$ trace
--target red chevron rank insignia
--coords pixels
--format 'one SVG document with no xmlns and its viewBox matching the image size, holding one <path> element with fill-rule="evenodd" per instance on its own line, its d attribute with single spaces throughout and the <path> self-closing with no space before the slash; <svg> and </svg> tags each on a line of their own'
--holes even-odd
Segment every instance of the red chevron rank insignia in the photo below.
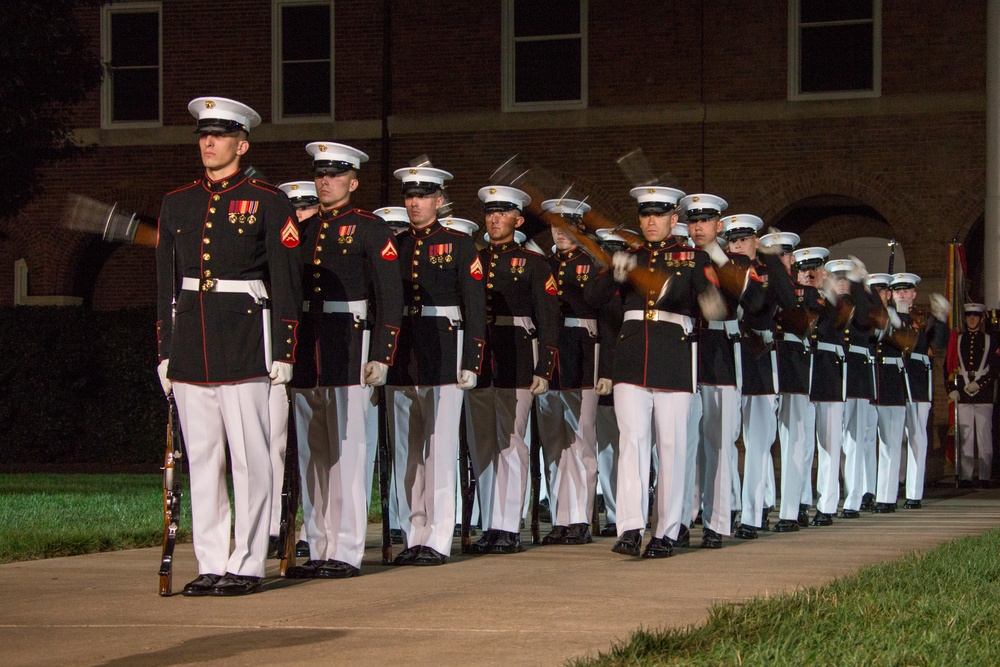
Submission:
<svg viewBox="0 0 1000 667">
<path fill-rule="evenodd" d="M 482 280 L 483 276 L 483 270 L 481 262 L 478 255 L 470 266 L 470 273 L 473 278 L 477 280 Z"/>
<path fill-rule="evenodd" d="M 281 230 L 280 235 L 281 241 L 283 245 L 289 248 L 294 248 L 299 245 L 300 237 L 297 227 L 293 222 L 292 218 L 288 218 L 286 223 Z"/>
<path fill-rule="evenodd" d="M 550 274 L 545 284 L 545 289 L 548 294 L 552 295 L 556 295 L 558 292 L 557 284 L 553 276 Z"/>
<path fill-rule="evenodd" d="M 392 261 L 397 259 L 398 255 L 397 251 L 391 239 L 389 239 L 380 254 L 383 259 L 388 261 Z"/>
</svg>

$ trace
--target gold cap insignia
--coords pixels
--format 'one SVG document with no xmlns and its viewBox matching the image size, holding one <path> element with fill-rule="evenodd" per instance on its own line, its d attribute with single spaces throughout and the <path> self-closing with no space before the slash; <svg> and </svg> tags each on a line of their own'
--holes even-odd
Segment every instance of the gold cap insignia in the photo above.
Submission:
<svg viewBox="0 0 1000 667">
<path fill-rule="evenodd" d="M 382 211 L 386 214 L 390 214 L 391 212 L 392 211 L 388 208 L 387 208 Z"/>
<path fill-rule="evenodd" d="M 327 146 L 320 144 L 318 147 L 319 151 L 324 153 L 327 152 Z"/>
<path fill-rule="evenodd" d="M 290 187 L 291 190 L 295 190 L 299 189 L 299 186 L 296 184 L 295 184 Z"/>
<path fill-rule="evenodd" d="M 694 196 L 692 199 L 693 202 L 697 202 L 701 200 L 700 199 L 698 196 Z"/>
<path fill-rule="evenodd" d="M 410 174 L 414 175 L 418 174 L 418 170 L 414 168 L 411 168 L 409 171 Z"/>
<path fill-rule="evenodd" d="M 206 100 L 205 103 L 205 108 L 208 109 L 213 109 L 216 107 L 216 103 L 212 100 Z"/>
<path fill-rule="evenodd" d="M 651 187 L 652 188 L 648 188 L 647 193 L 650 194 L 654 194 L 656 193 L 656 189 Z"/>
<path fill-rule="evenodd" d="M 497 193 L 497 189 L 492 187 L 489 189 L 489 193 L 490 195 L 494 195 Z"/>
</svg>

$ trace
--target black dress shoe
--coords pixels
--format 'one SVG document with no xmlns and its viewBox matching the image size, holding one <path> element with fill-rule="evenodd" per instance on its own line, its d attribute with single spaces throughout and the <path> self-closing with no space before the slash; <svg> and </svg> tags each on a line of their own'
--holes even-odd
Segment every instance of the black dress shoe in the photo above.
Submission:
<svg viewBox="0 0 1000 667">
<path fill-rule="evenodd" d="M 551 514 L 549 502 L 547 498 L 540 500 L 539 505 L 539 521 L 547 523 L 551 523 Z"/>
<path fill-rule="evenodd" d="M 863 494 L 861 505 L 859 509 L 861 511 L 869 511 L 873 510 L 875 503 L 875 495 L 871 493 Z"/>
<path fill-rule="evenodd" d="M 654 559 L 671 557 L 673 550 L 671 545 L 666 539 L 653 537 L 642 552 L 641 557 Z"/>
<path fill-rule="evenodd" d="M 310 552 L 309 547 L 307 541 L 303 540 L 296 541 L 295 549 L 295 553 L 296 557 L 300 557 L 307 558 L 310 556 Z"/>
<path fill-rule="evenodd" d="M 357 576 L 360 574 L 360 569 L 342 561 L 332 560 L 326 560 L 318 570 L 315 576 L 319 578 L 339 579 Z"/>
<path fill-rule="evenodd" d="M 412 564 L 415 566 L 435 566 L 445 564 L 449 560 L 447 556 L 427 546 L 421 546 L 418 554 Z"/>
<path fill-rule="evenodd" d="M 678 534 L 678 538 L 675 540 L 665 537 L 666 541 L 674 548 L 690 547 L 690 531 L 688 527 L 682 524 L 681 525 Z"/>
<path fill-rule="evenodd" d="M 979 480 L 979 488 L 982 489 L 990 489 L 992 485 L 991 484 L 991 480 L 987 479 L 988 480 Z"/>
<path fill-rule="evenodd" d="M 588 544 L 593 542 L 592 536 L 590 530 L 590 525 L 587 523 L 578 523 L 570 525 L 565 544 L 577 545 Z"/>
<path fill-rule="evenodd" d="M 620 536 L 612 547 L 612 551 L 616 553 L 633 556 L 640 556 L 641 533 L 639 529 L 632 529 L 626 531 Z"/>
<path fill-rule="evenodd" d="M 840 514 L 840 518 L 845 519 L 851 519 L 860 518 L 860 511 L 858 510 L 843 509 Z"/>
<path fill-rule="evenodd" d="M 397 555 L 393 560 L 393 565 L 401 566 L 412 565 L 418 554 L 420 547 L 411 547 L 404 550 Z"/>
<path fill-rule="evenodd" d="M 797 517 L 797 521 L 799 526 L 803 528 L 808 527 L 810 520 L 808 514 L 808 508 L 803 509 L 801 504 Z"/>
<path fill-rule="evenodd" d="M 761 524 L 759 528 L 760 531 L 770 531 L 770 527 L 769 514 L 770 508 L 765 508 L 762 512 Z"/>
<path fill-rule="evenodd" d="M 903 505 L 901 509 L 922 509 L 922 504 L 921 500 L 915 500 L 907 499 Z"/>
<path fill-rule="evenodd" d="M 896 503 L 876 503 L 872 511 L 874 513 L 894 513 L 896 510 Z"/>
<path fill-rule="evenodd" d="M 567 537 L 570 529 L 566 526 L 554 526 L 551 531 L 542 538 L 542 545 L 567 544 Z"/>
<path fill-rule="evenodd" d="M 228 573 L 220 579 L 213 588 L 213 595 L 218 596 L 241 596 L 253 594 L 259 592 L 262 588 L 262 578 L 260 577 L 239 575 Z"/>
<path fill-rule="evenodd" d="M 960 480 L 958 483 L 958 488 L 968 489 L 973 488 L 973 484 L 972 480 Z"/>
<path fill-rule="evenodd" d="M 830 514 L 824 513 L 817 511 L 815 515 L 810 523 L 811 526 L 829 526 L 833 524 L 833 519 Z"/>
<path fill-rule="evenodd" d="M 717 549 L 722 548 L 722 536 L 715 531 L 708 528 L 704 528 L 701 544 L 701 548 Z"/>
<path fill-rule="evenodd" d="M 290 579 L 309 579 L 319 577 L 318 571 L 326 564 L 326 560 L 309 560 L 302 564 L 287 568 L 285 574 L 285 578 Z"/>
<path fill-rule="evenodd" d="M 757 534 L 758 528 L 756 527 L 745 524 L 741 524 L 734 533 L 734 537 L 740 539 L 755 539 L 759 536 Z"/>
<path fill-rule="evenodd" d="M 480 539 L 474 542 L 470 546 L 470 553 L 477 554 L 485 554 L 492 553 L 493 544 L 498 537 L 499 531 L 493 529 L 489 529 L 484 532 Z"/>
<path fill-rule="evenodd" d="M 731 527 L 734 529 L 738 527 L 741 523 L 740 518 L 741 512 L 734 509 L 731 513 Z"/>
<path fill-rule="evenodd" d="M 523 548 L 520 534 L 507 531 L 497 531 L 498 535 L 492 546 L 491 553 L 500 554 L 510 554 L 522 552 Z"/>
<path fill-rule="evenodd" d="M 404 544 L 404 535 L 401 529 L 395 528 L 397 529 L 390 529 L 390 538 L 391 544 Z"/>
<path fill-rule="evenodd" d="M 279 537 L 271 535 L 269 538 L 267 558 L 269 559 L 273 559 L 278 557 Z"/>
<path fill-rule="evenodd" d="M 773 532 L 783 533 L 786 532 L 796 532 L 800 530 L 800 525 L 797 520 L 780 519 L 777 524 L 772 528 Z"/>
<path fill-rule="evenodd" d="M 617 537 L 617 528 L 616 523 L 608 523 L 600 530 L 599 535 L 603 537 Z"/>
<path fill-rule="evenodd" d="M 702 525 L 703 523 L 703 513 L 700 509 L 693 522 L 694 525 Z"/>
<path fill-rule="evenodd" d="M 202 574 L 194 580 L 185 585 L 182 591 L 182 595 L 187 596 L 205 596 L 212 595 L 215 584 L 223 577 L 221 575 L 213 574 Z"/>
</svg>

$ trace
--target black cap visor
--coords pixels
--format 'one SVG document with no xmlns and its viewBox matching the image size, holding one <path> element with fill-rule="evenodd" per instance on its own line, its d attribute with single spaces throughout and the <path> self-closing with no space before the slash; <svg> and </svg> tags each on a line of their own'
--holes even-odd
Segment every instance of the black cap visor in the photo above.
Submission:
<svg viewBox="0 0 1000 667">
<path fill-rule="evenodd" d="M 728 241 L 735 241 L 756 235 L 756 231 L 751 228 L 737 228 L 723 234 Z"/>
<path fill-rule="evenodd" d="M 302 196 L 298 197 L 290 197 L 289 199 L 294 209 L 306 209 L 318 205 L 319 201 L 318 197 L 312 196 Z"/>
<path fill-rule="evenodd" d="M 688 221 L 703 221 L 719 217 L 720 213 L 718 210 L 709 208 L 705 208 L 701 209 L 688 209 L 685 216 Z"/>
<path fill-rule="evenodd" d="M 428 182 L 419 182 L 414 181 L 402 183 L 402 191 L 405 196 L 426 196 L 442 190 L 442 186 L 440 184 Z"/>
<path fill-rule="evenodd" d="M 220 119 L 202 118 L 198 120 L 198 124 L 195 134 L 220 133 L 226 134 L 239 131 L 244 131 L 249 137 L 249 129 L 244 125 L 235 120 L 227 119 Z"/>
<path fill-rule="evenodd" d="M 355 166 L 349 163 L 341 161 L 322 160 L 314 161 L 314 172 L 317 177 L 321 177 L 327 175 L 334 176 L 345 173 L 352 170 L 358 170 Z"/>
<path fill-rule="evenodd" d="M 638 204 L 638 211 L 640 215 L 662 215 L 670 213 L 674 211 L 675 205 L 668 202 L 657 202 L 651 201 L 649 202 L 643 202 Z"/>
<path fill-rule="evenodd" d="M 519 210 L 519 207 L 517 203 L 505 201 L 491 201 L 483 203 L 483 213 L 500 212 L 505 212 L 515 210 Z"/>
<path fill-rule="evenodd" d="M 813 269 L 822 266 L 824 262 L 823 258 L 817 258 L 815 259 L 806 259 L 795 263 L 795 268 L 800 271 Z"/>
</svg>

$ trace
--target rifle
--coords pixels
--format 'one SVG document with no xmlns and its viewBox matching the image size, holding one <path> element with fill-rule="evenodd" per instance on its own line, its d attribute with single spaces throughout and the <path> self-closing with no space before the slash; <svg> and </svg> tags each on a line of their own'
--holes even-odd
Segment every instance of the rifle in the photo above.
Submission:
<svg viewBox="0 0 1000 667">
<path fill-rule="evenodd" d="M 288 568 L 295 565 L 296 553 L 296 520 L 298 507 L 300 500 L 300 481 L 296 427 L 291 390 L 286 388 L 288 395 L 288 420 L 285 459 L 281 497 L 281 515 L 278 544 L 279 572 L 280 576 L 284 576 Z"/>
<path fill-rule="evenodd" d="M 537 397 L 532 397 L 530 413 L 531 429 L 531 445 L 529 453 L 530 461 L 531 501 L 531 538 L 533 546 L 541 544 L 540 526 L 539 522 L 540 504 L 541 469 L 540 457 L 541 449 L 541 442 L 540 431 L 538 422 Z"/>
<path fill-rule="evenodd" d="M 176 469 L 177 464 L 183 460 L 183 441 L 178 418 L 175 398 L 172 393 L 167 397 L 168 401 L 167 443 L 163 469 L 163 502 L 164 524 L 163 545 L 159 575 L 159 595 L 168 597 L 172 592 L 172 576 L 173 554 L 177 536 L 181 514 L 181 501 L 183 493 L 180 473 L 182 469 Z"/>
<path fill-rule="evenodd" d="M 463 409 L 460 416 L 459 431 L 459 481 L 462 499 L 461 532 L 461 553 L 471 553 L 471 522 L 474 499 L 476 491 L 476 480 L 472 466 L 467 430 L 466 415 L 463 404 Z"/>
<path fill-rule="evenodd" d="M 386 403 L 386 393 L 383 385 L 376 389 L 378 400 L 377 406 L 378 438 L 379 486 L 381 499 L 382 519 L 382 564 L 387 565 L 391 564 L 393 560 L 393 551 L 390 526 L 389 496 L 390 496 L 389 482 L 391 474 L 392 460 L 388 439 L 388 411 Z"/>
</svg>

